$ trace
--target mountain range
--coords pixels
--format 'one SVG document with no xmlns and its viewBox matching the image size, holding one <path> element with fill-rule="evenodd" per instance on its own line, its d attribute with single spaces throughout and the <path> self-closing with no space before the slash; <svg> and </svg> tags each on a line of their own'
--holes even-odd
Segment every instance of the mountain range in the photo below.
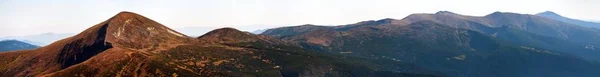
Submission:
<svg viewBox="0 0 600 77">
<path fill-rule="evenodd" d="M 585 77 L 591 77 L 599 75 L 591 72 L 596 69 L 583 69 L 586 68 L 596 68 L 599 53 L 594 49 L 594 45 L 600 43 L 596 37 L 600 35 L 598 30 L 584 27 L 543 17 L 533 15 L 501 12 L 497 12 L 484 16 L 467 16 L 454 13 L 447 11 L 441 11 L 434 14 L 412 14 L 400 20 L 387 18 L 379 20 L 358 22 L 353 24 L 334 26 L 304 25 L 297 26 L 276 28 L 265 31 L 263 34 L 290 41 L 298 41 L 305 48 L 317 51 L 350 56 L 368 58 L 379 58 L 395 60 L 412 63 L 423 67 L 441 72 L 450 76 L 463 77 L 529 77 L 533 76 L 552 77 L 572 76 Z M 576 70 L 564 70 L 566 69 L 578 69 Z"/>
<path fill-rule="evenodd" d="M 275 76 L 408 76 L 431 77 L 440 76 L 435 72 L 430 70 L 426 70 L 414 65 L 398 62 L 381 62 L 365 59 L 328 54 L 320 54 L 313 51 L 308 51 L 289 43 L 265 36 L 256 35 L 229 28 L 218 29 L 210 32 L 200 37 L 194 38 L 184 35 L 145 17 L 131 12 L 121 12 L 107 20 L 91 27 L 80 33 L 71 37 L 63 39 L 46 46 L 32 50 L 0 53 L 0 73 L 3 76 L 58 76 L 60 77 L 69 76 L 182 76 L 186 77 L 193 76 L 266 76 L 270 77 Z"/>
<path fill-rule="evenodd" d="M 198 30 L 200 36 L 188 36 L 141 15 L 130 12 L 122 12 L 79 33 L 38 48 L 8 52 L 0 52 L 0 77 L 21 76 L 50 76 L 55 77 L 88 76 L 146 76 L 219 77 L 223 76 L 246 77 L 297 77 L 301 76 L 320 77 L 599 77 L 600 65 L 600 57 L 596 56 L 600 53 L 595 48 L 599 43 L 600 30 L 572 23 L 537 15 L 502 12 L 495 12 L 485 16 L 472 16 L 462 15 L 446 11 L 442 11 L 432 14 L 424 13 L 412 14 L 402 19 L 385 19 L 364 21 L 345 25 L 331 26 L 314 25 L 310 24 L 268 29 L 264 31 L 258 30 L 252 33 L 243 31 L 233 28 L 219 28 L 209 31 Z M 194 28 L 185 32 L 193 32 Z"/>
</svg>

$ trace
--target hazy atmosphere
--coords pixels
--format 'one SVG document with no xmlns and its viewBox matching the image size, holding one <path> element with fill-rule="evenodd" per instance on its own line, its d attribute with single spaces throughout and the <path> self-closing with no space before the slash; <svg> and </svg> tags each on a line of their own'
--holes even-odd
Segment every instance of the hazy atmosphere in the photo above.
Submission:
<svg viewBox="0 0 600 77">
<path fill-rule="evenodd" d="M 258 29 L 307 24 L 332 25 L 342 25 L 367 20 L 376 20 L 386 18 L 391 18 L 400 19 L 412 13 L 432 13 L 443 10 L 451 11 L 460 14 L 482 16 L 496 11 L 521 13 L 528 14 L 533 14 L 545 11 L 553 11 L 559 13 L 564 16 L 578 19 L 591 20 L 600 20 L 600 7 L 600 0 L 410 0 L 412 1 L 404 0 L 167 0 L 96 0 L 92 1 L 84 0 L 1 0 L 0 5 L 0 37 L 11 36 L 20 36 L 38 34 L 51 32 L 54 33 L 77 33 L 101 21 L 105 20 L 121 11 L 129 11 L 138 13 L 144 15 L 172 28 L 197 27 L 212 27 L 216 28 L 225 27 L 235 27 L 244 30 L 252 31 Z"/>
</svg>

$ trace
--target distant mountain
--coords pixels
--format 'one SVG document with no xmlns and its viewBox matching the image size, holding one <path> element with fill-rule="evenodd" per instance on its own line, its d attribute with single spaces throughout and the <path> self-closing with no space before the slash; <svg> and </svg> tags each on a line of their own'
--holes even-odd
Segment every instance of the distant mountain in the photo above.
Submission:
<svg viewBox="0 0 600 77">
<path fill-rule="evenodd" d="M 444 11 L 433 14 L 413 14 L 401 20 L 388 19 L 365 21 L 353 24 L 336 26 L 303 25 L 297 26 L 276 28 L 268 30 L 261 34 L 289 41 L 294 41 L 298 42 L 306 49 L 333 54 L 340 54 L 348 56 L 404 62 L 415 64 L 431 70 L 438 71 L 452 77 L 518 77 L 555 76 L 559 77 L 563 76 L 594 77 L 599 75 L 589 71 L 599 71 L 598 68 L 599 63 L 580 58 L 582 54 L 571 55 L 578 51 L 559 51 L 554 49 L 540 48 L 539 45 L 551 45 L 560 49 L 558 44 L 575 45 L 582 45 L 580 44 L 568 44 L 578 41 L 566 41 L 564 40 L 587 39 L 594 37 L 574 37 L 579 35 L 575 30 L 579 30 L 583 32 L 593 32 L 595 31 L 573 25 L 567 24 L 537 16 L 497 12 L 483 17 L 467 16 L 463 16 L 455 13 Z M 592 34 L 582 34 L 596 36 Z M 518 43 L 524 41 L 524 43 Z"/>
<path fill-rule="evenodd" d="M 442 23 L 453 27 L 472 30 L 476 31 L 517 44 L 528 46 L 539 47 L 577 55 L 590 60 L 600 61 L 600 57 L 595 55 L 600 53 L 595 47 L 600 44 L 600 31 L 597 29 L 592 29 L 568 23 L 563 22 L 548 18 L 533 15 L 501 12 L 495 12 L 482 17 L 476 16 L 466 16 L 442 11 L 434 14 L 412 14 L 403 19 L 397 21 L 408 22 L 415 22 L 425 20 L 433 21 L 437 23 Z"/>
<path fill-rule="evenodd" d="M 0 42 L 0 52 L 14 51 L 17 50 L 26 50 L 38 48 L 40 46 L 33 45 L 23 42 L 16 40 L 3 40 L 1 41 Z"/>
<path fill-rule="evenodd" d="M 74 33 L 44 33 L 42 34 L 32 35 L 20 36 L 16 36 L 0 37 L 0 40 L 19 40 L 32 44 L 39 46 L 44 46 L 59 40 L 74 35 Z"/>
<path fill-rule="evenodd" d="M 231 76 L 235 77 L 246 76 L 269 77 L 280 77 L 284 76 L 289 77 L 306 76 L 329 77 L 342 77 L 346 76 L 369 77 L 396 76 L 405 77 L 429 77 L 444 76 L 444 75 L 412 64 L 394 61 L 384 61 L 370 60 L 362 58 L 348 57 L 331 54 L 323 54 L 312 51 L 305 50 L 294 44 L 267 36 L 261 35 L 256 35 L 231 28 L 222 28 L 211 31 L 200 37 L 193 38 L 175 31 L 157 22 L 140 15 L 130 12 L 121 12 L 107 20 L 91 27 L 74 36 L 60 40 L 49 45 L 33 50 L 0 53 L 0 73 L 4 76 L 54 76 L 59 77 L 82 76 L 148 76 L 152 77 L 156 76 L 209 77 L 222 77 Z"/>
<path fill-rule="evenodd" d="M 319 31 L 326 31 L 326 29 L 345 30 L 361 27 L 360 24 L 366 24 L 366 26 L 371 26 L 389 23 L 389 24 L 402 25 L 426 20 L 444 24 L 453 27 L 463 29 L 467 29 L 475 31 L 511 42 L 519 45 L 537 47 L 554 50 L 561 52 L 578 55 L 590 60 L 600 61 L 600 57 L 595 54 L 600 54 L 600 50 L 596 50 L 596 46 L 600 44 L 600 39 L 596 39 L 600 36 L 600 31 L 597 29 L 591 29 L 543 17 L 532 15 L 511 13 L 497 12 L 484 16 L 470 16 L 462 15 L 446 11 L 441 11 L 434 14 L 427 14 L 423 13 L 417 14 L 412 14 L 400 20 L 390 19 L 384 19 L 377 21 L 365 21 L 354 24 L 331 27 L 310 25 L 304 25 L 293 27 L 284 27 L 268 30 L 262 34 L 278 37 L 288 37 L 302 35 L 310 32 Z"/>
<path fill-rule="evenodd" d="M 554 12 L 550 11 L 545 11 L 547 12 L 543 12 L 535 14 L 535 15 L 549 18 L 564 22 L 565 22 L 577 25 L 588 27 L 600 29 L 600 23 L 596 22 L 585 21 L 576 19 L 574 19 L 562 16 Z"/>
<path fill-rule="evenodd" d="M 584 27 L 580 27 L 580 26 L 562 22 L 547 18 L 533 15 L 522 14 L 502 12 L 495 12 L 482 17 L 471 16 L 467 16 L 455 14 L 446 14 L 442 13 L 430 14 L 413 14 L 408 16 L 402 20 L 409 22 L 414 22 L 424 20 L 430 20 L 435 22 L 447 24 L 454 27 L 469 29 L 477 31 L 487 31 L 484 29 L 488 27 L 492 28 L 505 27 L 513 29 L 520 30 L 540 35 L 545 36 L 564 39 L 582 40 L 594 40 L 593 37 L 598 36 L 598 30 L 589 29 Z M 577 37 L 580 35 L 587 35 L 592 37 Z M 578 34 L 580 33 L 586 33 L 584 34 Z"/>
</svg>

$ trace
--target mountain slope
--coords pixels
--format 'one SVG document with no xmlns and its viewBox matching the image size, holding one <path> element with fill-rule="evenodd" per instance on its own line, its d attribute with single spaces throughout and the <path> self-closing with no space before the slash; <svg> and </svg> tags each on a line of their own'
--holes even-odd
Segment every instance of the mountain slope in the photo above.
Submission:
<svg viewBox="0 0 600 77">
<path fill-rule="evenodd" d="M 448 25 L 437 23 L 440 21 L 429 21 L 427 20 L 415 21 L 410 24 L 389 23 L 384 21 L 392 21 L 405 23 L 407 20 L 397 20 L 383 19 L 383 20 L 353 24 L 354 27 L 350 28 L 346 25 L 330 27 L 322 26 L 322 29 L 310 31 L 286 31 L 289 32 L 297 32 L 297 34 L 289 34 L 287 33 L 277 34 L 276 31 L 295 30 L 303 30 L 301 29 L 292 29 L 296 27 L 289 27 L 277 28 L 266 31 L 264 34 L 291 41 L 297 41 L 303 44 L 304 48 L 319 51 L 350 56 L 375 59 L 381 59 L 412 63 L 435 71 L 439 71 L 449 76 L 458 77 L 527 77 L 535 76 L 552 77 L 570 76 L 589 77 L 599 76 L 591 71 L 598 71 L 597 68 L 598 63 L 589 62 L 572 55 L 539 48 L 512 44 L 481 33 L 477 31 L 455 28 L 457 25 Z M 451 21 L 468 21 L 466 20 L 456 20 L 452 19 Z"/>
<path fill-rule="evenodd" d="M 1 55 L 7 55 L 4 61 L 12 61 L 11 58 L 19 58 L 9 64 L 5 64 L 9 66 L 2 67 L 5 74 L 18 76 L 22 75 L 27 76 L 46 74 L 70 67 L 83 62 L 104 51 L 108 51 L 118 49 L 120 49 L 131 52 L 136 51 L 145 51 L 141 53 L 148 53 L 166 49 L 176 46 L 176 43 L 181 43 L 189 40 L 187 37 L 171 30 L 160 24 L 144 17 L 130 12 L 122 12 L 101 23 L 91 27 L 84 31 L 74 36 L 61 40 L 49 45 L 35 50 L 9 53 L 4 53 Z"/>
<path fill-rule="evenodd" d="M 74 36 L 66 38 L 46 46 L 33 50 L 0 53 L 0 73 L 3 76 L 47 76 L 58 77 L 81 76 L 180 76 L 188 77 L 223 76 L 266 76 L 271 77 L 276 76 L 357 76 L 361 77 L 368 76 L 412 76 L 427 77 L 444 76 L 442 74 L 413 65 L 407 63 L 395 62 L 381 62 L 365 60 L 360 58 L 346 57 L 335 55 L 325 54 L 321 54 L 310 51 L 306 51 L 294 45 L 278 44 L 283 42 L 267 36 L 255 35 L 230 28 L 217 29 L 197 38 L 192 38 L 177 32 L 152 20 L 137 14 L 129 12 L 122 12 L 105 21 L 93 26 Z"/>
<path fill-rule="evenodd" d="M 598 23 L 586 21 L 575 19 L 565 17 L 551 11 L 545 11 L 547 12 L 543 12 L 535 14 L 535 15 L 544 17 L 554 19 L 560 21 L 569 23 L 582 26 L 594 28 L 599 28 L 600 30 L 600 23 Z"/>
<path fill-rule="evenodd" d="M 2 40 L 4 41 L 0 41 L 0 52 L 5 52 L 19 50 L 25 50 L 38 48 L 39 46 L 32 45 L 27 43 L 15 40 Z"/>
</svg>

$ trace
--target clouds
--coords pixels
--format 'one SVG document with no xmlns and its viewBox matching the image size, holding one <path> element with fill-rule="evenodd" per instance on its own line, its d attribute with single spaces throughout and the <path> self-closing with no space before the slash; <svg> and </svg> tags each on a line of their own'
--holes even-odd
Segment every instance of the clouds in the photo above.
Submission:
<svg viewBox="0 0 600 77">
<path fill-rule="evenodd" d="M 269 25 L 284 26 L 306 24 L 339 25 L 347 24 L 367 20 L 372 20 L 384 18 L 395 18 L 400 19 L 412 13 L 431 13 L 442 10 L 447 10 L 461 14 L 481 16 L 497 11 L 512 12 L 532 14 L 549 10 L 554 11 L 568 17 L 592 20 L 600 20 L 600 12 L 597 10 L 600 5 L 599 0 L 167 0 L 97 0 L 93 1 L 75 0 L 4 0 L 0 2 L 0 36 L 37 34 L 47 32 L 70 33 L 77 33 L 90 26 L 98 23 L 121 11 L 131 11 L 143 15 L 170 27 L 201 26 L 216 27 L 250 25 Z"/>
</svg>

